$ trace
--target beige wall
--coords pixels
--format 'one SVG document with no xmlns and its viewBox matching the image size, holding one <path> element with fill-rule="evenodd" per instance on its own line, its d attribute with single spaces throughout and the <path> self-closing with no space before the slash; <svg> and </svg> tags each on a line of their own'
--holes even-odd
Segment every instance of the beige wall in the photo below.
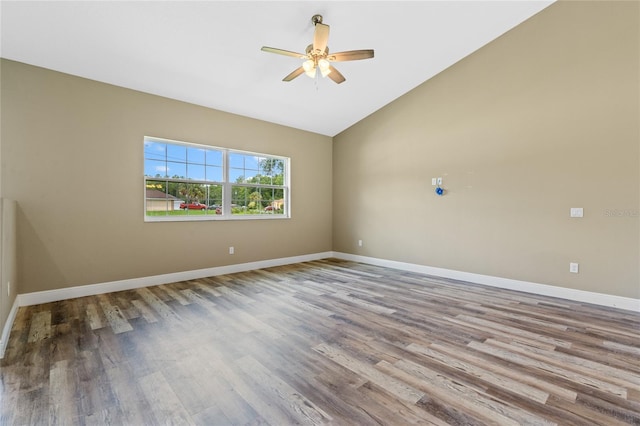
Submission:
<svg viewBox="0 0 640 426">
<path fill-rule="evenodd" d="M 218 266 L 322 252 L 331 250 L 331 191 L 332 149 L 331 138 L 108 85 L 10 61 L 2 60 L 2 185 L 5 197 L 18 201 L 18 224 L 19 294 Z M 292 218 L 287 220 L 145 223 L 143 209 L 143 139 L 145 135 L 292 157 Z M 235 255 L 228 255 L 228 246 L 235 246 Z"/>
<path fill-rule="evenodd" d="M 334 234 L 333 247 L 336 251 L 640 299 L 639 258 L 640 167 L 639 94 L 639 2 L 562 2 L 556 3 L 508 33 L 334 138 L 333 162 Z M 446 195 L 439 197 L 434 194 L 430 178 L 443 176 Z M 584 207 L 584 219 L 569 218 L 570 207 Z M 569 274 L 569 261 L 580 263 L 580 274 Z M 363 247 L 357 247 L 357 239 L 363 239 Z"/>
</svg>

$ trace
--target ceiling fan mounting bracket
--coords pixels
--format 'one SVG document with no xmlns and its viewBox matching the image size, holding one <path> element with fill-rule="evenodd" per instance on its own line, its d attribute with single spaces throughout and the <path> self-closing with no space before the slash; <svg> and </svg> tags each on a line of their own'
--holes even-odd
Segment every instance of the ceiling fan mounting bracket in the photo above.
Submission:
<svg viewBox="0 0 640 426">
<path fill-rule="evenodd" d="M 323 20 L 323 19 L 322 15 L 318 14 L 316 14 L 312 16 L 311 21 L 314 25 L 314 26 L 319 23 L 322 24 Z"/>
<path fill-rule="evenodd" d="M 323 58 L 327 58 L 329 50 L 328 49 L 328 45 L 327 48 L 326 46 L 324 51 L 316 50 L 313 49 L 313 44 L 309 44 L 305 50 L 305 54 L 306 53 L 308 58 L 317 61 L 318 58 L 322 59 Z"/>
</svg>

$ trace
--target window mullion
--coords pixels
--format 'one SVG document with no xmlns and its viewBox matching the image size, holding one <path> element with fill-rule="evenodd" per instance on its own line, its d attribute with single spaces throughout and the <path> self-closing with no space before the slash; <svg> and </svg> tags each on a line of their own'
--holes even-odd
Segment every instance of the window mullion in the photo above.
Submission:
<svg viewBox="0 0 640 426">
<path fill-rule="evenodd" d="M 223 198 L 222 202 L 223 208 L 223 216 L 229 217 L 231 214 L 231 206 L 232 192 L 231 185 L 229 181 L 230 172 L 229 157 L 229 151 L 224 149 L 223 154 L 223 182 L 224 180 L 223 189 Z"/>
</svg>

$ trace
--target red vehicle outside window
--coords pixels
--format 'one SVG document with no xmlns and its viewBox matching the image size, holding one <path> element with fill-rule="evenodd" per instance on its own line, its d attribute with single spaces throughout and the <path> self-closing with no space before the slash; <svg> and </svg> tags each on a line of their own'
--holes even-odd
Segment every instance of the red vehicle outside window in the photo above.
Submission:
<svg viewBox="0 0 640 426">
<path fill-rule="evenodd" d="M 196 202 L 192 203 L 181 203 L 179 207 L 184 210 L 188 209 L 191 210 L 203 210 L 207 209 L 207 206 L 203 204 L 197 203 L 199 202 Z"/>
</svg>

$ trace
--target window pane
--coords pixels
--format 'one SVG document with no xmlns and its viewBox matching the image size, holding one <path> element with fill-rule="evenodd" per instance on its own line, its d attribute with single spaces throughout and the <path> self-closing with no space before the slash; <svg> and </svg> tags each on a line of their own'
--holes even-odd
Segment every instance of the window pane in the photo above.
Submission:
<svg viewBox="0 0 640 426">
<path fill-rule="evenodd" d="M 201 184 L 182 183 L 180 189 L 180 193 L 185 201 L 180 208 L 188 215 L 204 215 L 207 208 L 206 201 L 206 186 Z"/>
<path fill-rule="evenodd" d="M 233 153 L 229 153 L 229 166 L 232 168 L 238 168 L 243 169 L 244 167 L 244 155 L 240 154 Z"/>
<path fill-rule="evenodd" d="M 222 152 L 218 150 L 207 150 L 206 153 L 206 165 L 222 166 Z"/>
<path fill-rule="evenodd" d="M 185 176 L 189 179 L 196 180 L 205 180 L 205 166 L 201 165 L 187 164 L 187 176 Z"/>
<path fill-rule="evenodd" d="M 279 159 L 275 160 L 272 160 L 272 166 L 273 174 L 276 175 L 283 175 L 284 173 L 284 161 Z"/>
<path fill-rule="evenodd" d="M 261 159 L 260 164 L 260 173 L 263 175 L 271 175 L 272 173 L 272 169 L 273 161 L 274 160 L 265 158 L 266 159 Z"/>
<path fill-rule="evenodd" d="M 167 165 L 167 176 L 174 178 L 186 178 L 187 174 L 186 163 L 182 163 L 168 162 Z"/>
<path fill-rule="evenodd" d="M 260 214 L 263 210 L 264 207 L 263 202 L 262 189 L 258 187 L 249 187 L 233 186 L 232 189 L 233 196 L 232 197 L 232 214 L 235 215 L 247 214 L 251 215 Z"/>
<path fill-rule="evenodd" d="M 180 189 L 183 184 L 174 182 L 167 182 L 167 193 L 179 202 L 185 201 L 184 200 L 182 196 Z"/>
<path fill-rule="evenodd" d="M 281 194 L 278 197 L 277 191 L 279 191 L 280 190 L 276 190 L 276 194 L 274 197 L 274 199 L 271 204 L 272 208 L 272 209 L 271 213 L 276 214 L 284 214 L 285 210 L 285 203 L 284 199 Z"/>
<path fill-rule="evenodd" d="M 173 207 L 172 197 L 166 193 L 167 185 L 166 181 L 147 180 L 145 183 L 145 214 L 148 216 L 166 216 Z"/>
<path fill-rule="evenodd" d="M 245 181 L 248 183 L 259 183 L 259 178 L 257 175 L 257 171 L 253 170 L 245 170 Z"/>
<path fill-rule="evenodd" d="M 145 176 L 152 177 L 168 177 L 167 172 L 167 166 L 164 161 L 150 160 L 145 160 L 144 167 L 144 172 Z"/>
<path fill-rule="evenodd" d="M 229 182 L 236 183 L 240 183 L 244 182 L 244 171 L 245 170 L 232 168 L 229 172 Z"/>
<path fill-rule="evenodd" d="M 245 187 L 237 186 L 232 186 L 232 204 L 237 206 L 244 205 L 245 203 L 245 199 L 246 189 Z"/>
<path fill-rule="evenodd" d="M 206 200 L 207 207 L 206 214 L 211 215 L 222 215 L 222 185 L 206 185 L 207 197 L 207 202 Z"/>
<path fill-rule="evenodd" d="M 247 207 L 251 214 L 259 214 L 262 210 L 263 205 L 262 204 L 263 200 L 262 191 L 260 188 L 249 188 L 247 196 L 248 202 Z"/>
<path fill-rule="evenodd" d="M 185 146 L 179 145 L 167 144 L 167 159 L 170 161 L 187 162 L 186 151 L 187 151 Z"/>
<path fill-rule="evenodd" d="M 198 203 L 206 200 L 206 190 L 205 185 L 199 184 L 191 184 L 190 182 L 187 186 L 188 194 L 187 194 L 189 202 L 194 202 Z"/>
<path fill-rule="evenodd" d="M 166 161 L 166 144 L 157 142 L 147 141 L 144 145 L 144 155 L 145 159 L 159 160 Z"/>
<path fill-rule="evenodd" d="M 246 198 L 246 192 L 247 188 L 238 186 L 233 186 L 232 191 L 231 210 L 232 214 L 246 214 L 246 207 L 247 203 Z"/>
<path fill-rule="evenodd" d="M 255 170 L 259 170 L 259 157 L 246 155 L 248 156 L 245 156 L 245 169 Z"/>
<path fill-rule="evenodd" d="M 192 164 L 195 163 L 204 165 L 205 163 L 205 150 L 201 148 L 193 148 L 189 147 L 188 149 L 187 147 L 187 161 Z"/>
<path fill-rule="evenodd" d="M 205 180 L 212 181 L 222 182 L 223 178 L 222 167 L 212 166 L 207 166 L 205 172 L 206 173 Z"/>
<path fill-rule="evenodd" d="M 259 183 L 265 185 L 271 185 L 273 182 L 273 180 L 271 176 L 267 175 L 263 175 L 259 177 L 261 178 L 260 179 Z"/>
<path fill-rule="evenodd" d="M 274 190 L 270 188 L 262 188 L 262 205 L 261 214 L 273 214 L 273 200 L 274 202 L 273 192 Z"/>
</svg>

